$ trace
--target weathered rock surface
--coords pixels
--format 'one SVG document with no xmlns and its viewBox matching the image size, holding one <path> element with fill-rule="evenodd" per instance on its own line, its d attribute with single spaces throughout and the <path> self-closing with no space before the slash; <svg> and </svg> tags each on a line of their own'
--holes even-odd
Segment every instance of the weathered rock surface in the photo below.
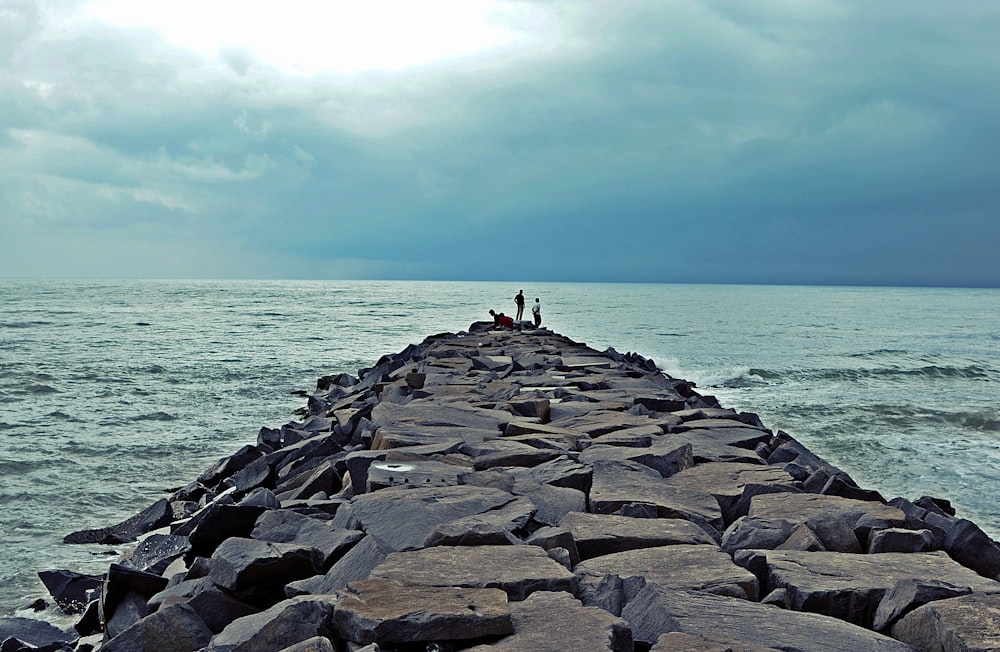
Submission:
<svg viewBox="0 0 1000 652">
<path fill-rule="evenodd" d="M 499 640 L 469 648 L 469 652 L 519 652 L 527 650 L 569 650 L 595 652 L 631 652 L 633 645 L 631 631 L 627 622 L 595 607 L 585 607 L 569 593 L 540 591 L 532 594 L 523 601 L 511 603 L 510 609 L 514 633 Z"/>
<path fill-rule="evenodd" d="M 509 634 L 514 631 L 506 594 L 501 589 L 444 587 L 416 585 L 396 580 L 373 579 L 355 582 L 350 585 L 350 593 L 338 600 L 333 620 L 335 630 L 343 639 L 362 644 L 375 643 L 382 645 L 394 643 L 411 643 L 421 641 L 459 641 L 488 636 Z"/>
<path fill-rule="evenodd" d="M 999 649 L 1000 546 L 940 498 L 886 501 L 782 432 L 771 433 L 755 414 L 725 409 L 686 381 L 668 377 L 642 355 L 592 349 L 544 329 L 492 330 L 490 323 L 475 323 L 466 333 L 434 335 L 357 372 L 320 378 L 297 422 L 260 430 L 256 441 L 212 465 L 188 485 L 118 525 L 72 533 L 66 541 L 118 543 L 145 538 L 89 585 L 57 572 L 49 576 L 57 602 L 82 611 L 77 649 L 236 652 L 406 652 L 430 650 L 824 650 L 976 650 Z M 70 650 L 78 637 L 34 620 L 0 619 L 2 649 Z"/>
<path fill-rule="evenodd" d="M 630 624 L 635 642 L 654 644 L 663 633 L 679 632 L 705 637 L 718 637 L 724 640 L 745 642 L 751 645 L 804 652 L 857 652 L 861 650 L 875 652 L 913 652 L 915 648 L 890 638 L 834 618 L 815 614 L 789 611 L 744 600 L 689 591 L 679 591 L 656 585 L 648 585 L 624 609 L 622 615 Z"/>
</svg>

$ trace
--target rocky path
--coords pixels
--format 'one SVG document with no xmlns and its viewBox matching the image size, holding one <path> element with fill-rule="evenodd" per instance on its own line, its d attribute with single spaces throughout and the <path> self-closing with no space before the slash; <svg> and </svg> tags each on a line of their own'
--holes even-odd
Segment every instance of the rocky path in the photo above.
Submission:
<svg viewBox="0 0 1000 652">
<path fill-rule="evenodd" d="M 352 375 L 321 378 L 300 421 L 260 432 L 258 440 L 208 469 L 195 481 L 122 524 L 70 534 L 66 542 L 115 545 L 142 540 L 98 579 L 59 571 L 41 574 L 63 610 L 81 615 L 76 630 L 62 633 L 37 620 L 0 618 L 3 652 L 47 645 L 50 650 L 272 652 L 411 650 L 539 651 L 724 650 L 1000 650 L 1000 547 L 941 499 L 883 500 L 782 432 L 773 433 L 754 415 L 727 410 L 683 380 L 669 378 L 642 356 L 595 350 L 544 329 L 495 331 L 476 323 L 465 333 L 435 335 Z"/>
</svg>

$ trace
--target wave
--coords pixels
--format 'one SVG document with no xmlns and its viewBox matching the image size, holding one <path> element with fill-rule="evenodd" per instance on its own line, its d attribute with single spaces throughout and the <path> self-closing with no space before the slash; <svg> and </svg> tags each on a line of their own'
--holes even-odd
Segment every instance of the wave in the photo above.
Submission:
<svg viewBox="0 0 1000 652">
<path fill-rule="evenodd" d="M 911 368 L 892 367 L 870 368 L 830 368 L 810 370 L 795 372 L 792 375 L 801 380 L 817 380 L 848 381 L 855 382 L 870 379 L 901 378 L 911 377 L 929 379 L 952 379 L 986 381 L 991 379 L 991 370 L 979 365 L 974 364 L 961 367 L 930 365 Z"/>
<path fill-rule="evenodd" d="M 20 329 L 54 325 L 56 322 L 41 320 L 28 320 L 26 321 L 22 321 L 6 322 L 0 323 L 0 328 Z"/>
<path fill-rule="evenodd" d="M 158 411 L 152 413 L 135 417 L 135 420 L 140 421 L 173 421 L 178 419 L 178 417 L 162 411 Z"/>
</svg>

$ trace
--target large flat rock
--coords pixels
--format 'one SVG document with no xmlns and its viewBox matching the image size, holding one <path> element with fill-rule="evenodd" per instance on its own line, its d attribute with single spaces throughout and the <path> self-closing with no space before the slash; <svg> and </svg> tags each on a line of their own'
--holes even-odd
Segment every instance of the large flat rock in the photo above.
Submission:
<svg viewBox="0 0 1000 652">
<path fill-rule="evenodd" d="M 750 502 L 748 517 L 774 521 L 784 521 L 793 525 L 797 525 L 825 512 L 844 518 L 853 528 L 863 519 L 872 527 L 888 528 L 905 526 L 906 520 L 904 513 L 897 508 L 875 501 L 866 501 L 812 493 L 773 493 L 754 496 Z"/>
<path fill-rule="evenodd" d="M 626 621 L 596 607 L 585 607 L 569 593 L 539 591 L 520 602 L 511 603 L 510 608 L 515 632 L 496 641 L 469 648 L 468 652 L 514 652 L 556 650 L 572 650 L 580 652 L 633 652 L 633 643 L 630 630 Z"/>
<path fill-rule="evenodd" d="M 688 545 L 681 544 L 625 551 L 593 558 L 577 564 L 573 571 L 578 575 L 616 575 L 624 579 L 631 577 L 643 577 L 647 582 L 674 589 L 690 589 L 756 601 L 758 597 L 758 580 L 752 573 L 734 563 L 731 557 L 714 545 Z"/>
<path fill-rule="evenodd" d="M 931 602 L 912 611 L 891 628 L 892 636 L 922 650 L 934 650 L 944 652 L 995 651 L 1000 650 L 1000 595 L 974 594 Z"/>
<path fill-rule="evenodd" d="M 715 462 L 701 464 L 682 470 L 666 479 L 667 484 L 674 486 L 706 493 L 716 497 L 727 523 L 735 519 L 737 503 L 742 496 L 744 488 L 749 484 L 771 485 L 776 484 L 792 484 L 795 480 L 780 467 L 751 463 L 729 462 Z"/>
<path fill-rule="evenodd" d="M 916 648 L 841 620 L 815 614 L 790 611 L 745 600 L 684 590 L 674 590 L 653 584 L 645 587 L 623 610 L 622 617 L 630 622 L 635 642 L 654 644 L 663 633 L 680 632 L 703 637 L 718 637 L 734 641 L 744 641 L 753 645 L 799 652 L 914 652 Z M 733 651 L 742 649 L 734 646 Z"/>
<path fill-rule="evenodd" d="M 659 518 L 651 519 L 637 518 L 615 515 L 569 512 L 559 522 L 559 526 L 567 529 L 572 535 L 582 560 L 623 551 L 679 544 L 715 544 L 714 540 L 704 529 L 684 519 Z"/>
<path fill-rule="evenodd" d="M 488 636 L 509 634 L 514 631 L 506 595 L 502 590 L 490 588 L 469 588 L 422 586 L 394 580 L 373 579 L 354 582 L 349 585 L 350 591 L 338 600 L 333 619 L 335 629 L 343 638 L 359 644 L 377 643 L 381 645 L 422 641 L 449 640 L 465 640 Z"/>
<path fill-rule="evenodd" d="M 580 456 L 581 463 L 592 464 L 598 461 L 626 461 L 638 463 L 657 471 L 662 477 L 666 478 L 694 465 L 691 444 L 655 437 L 647 447 L 638 447 L 607 445 L 603 443 L 604 439 L 609 439 L 616 435 L 609 435 L 583 451 Z M 628 433 L 627 429 L 618 434 Z"/>
<path fill-rule="evenodd" d="M 413 551 L 392 553 L 371 572 L 371 578 L 382 578 L 429 586 L 449 586 L 483 588 L 499 588 L 505 591 L 511 600 L 521 600 L 535 591 L 575 591 L 575 576 L 568 569 L 550 558 L 542 548 L 529 545 L 512 546 L 442 546 Z"/>
<path fill-rule="evenodd" d="M 794 550 L 760 551 L 766 558 L 767 569 L 766 590 L 785 589 L 787 606 L 791 609 L 823 614 L 871 628 L 874 614 L 882 598 L 898 582 L 906 580 L 935 580 L 985 593 L 1000 594 L 1000 582 L 985 578 L 955 562 L 945 552 L 854 554 L 823 552 L 806 552 Z"/>
<path fill-rule="evenodd" d="M 494 510 L 516 500 L 512 494 L 496 489 L 463 485 L 427 488 L 392 487 L 356 497 L 351 501 L 351 508 L 356 527 L 377 538 L 390 550 L 398 551 L 423 547 L 425 539 L 438 527 L 458 519 Z"/>
<path fill-rule="evenodd" d="M 598 461 L 593 463 L 593 476 L 590 497 L 591 512 L 613 514 L 628 505 L 649 505 L 661 518 L 683 518 L 709 528 L 721 534 L 724 528 L 721 510 L 715 498 L 707 493 L 672 486 L 665 483 L 659 473 L 643 465 L 633 462 L 620 462 Z"/>
</svg>

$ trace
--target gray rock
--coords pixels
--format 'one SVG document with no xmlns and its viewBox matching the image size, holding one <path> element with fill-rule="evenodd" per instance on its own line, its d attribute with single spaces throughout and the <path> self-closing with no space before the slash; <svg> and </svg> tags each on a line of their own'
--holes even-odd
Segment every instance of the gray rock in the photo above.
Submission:
<svg viewBox="0 0 1000 652">
<path fill-rule="evenodd" d="M 792 477 L 779 467 L 769 466 L 758 463 L 719 462 L 701 464 L 680 471 L 667 479 L 667 484 L 712 495 L 718 501 L 725 523 L 732 523 L 738 516 L 736 509 L 737 503 L 742 496 L 744 487 L 749 484 L 785 484 L 793 482 Z"/>
<path fill-rule="evenodd" d="M 313 548 L 322 554 L 321 570 L 328 568 L 364 536 L 364 532 L 333 527 L 331 519 L 324 520 L 302 515 L 286 510 L 274 510 L 262 514 L 256 523 L 250 537 L 255 540 L 298 545 Z"/>
<path fill-rule="evenodd" d="M 373 569 L 382 563 L 389 551 L 374 536 L 366 536 L 339 559 L 325 575 L 312 577 L 307 579 L 289 582 L 285 587 L 285 596 L 292 597 L 305 594 L 332 594 L 348 586 L 349 582 L 367 578 Z"/>
<path fill-rule="evenodd" d="M 529 545 L 514 546 L 445 546 L 413 551 L 391 553 L 371 574 L 371 578 L 382 578 L 410 582 L 427 586 L 451 586 L 481 588 L 499 588 L 505 591 L 511 600 L 521 600 L 537 590 L 574 592 L 575 576 L 567 569 L 549 557 L 543 549 Z"/>
<path fill-rule="evenodd" d="M 333 645 L 328 638 L 321 636 L 316 636 L 303 641 L 281 649 L 277 652 L 335 652 Z"/>
<path fill-rule="evenodd" d="M 589 467 L 579 464 L 568 456 L 562 455 L 557 458 L 530 468 L 516 467 L 505 467 L 503 470 L 513 476 L 517 482 L 530 482 L 574 489 L 586 493 L 591 489 L 591 471 Z"/>
<path fill-rule="evenodd" d="M 336 596 L 321 595 L 317 596 L 301 596 L 282 601 L 263 612 L 235 620 L 221 632 L 213 637 L 203 652 L 272 652 L 318 636 L 329 638 L 333 636 L 331 621 L 336 601 Z"/>
<path fill-rule="evenodd" d="M 660 438 L 652 440 L 649 447 L 644 448 L 604 445 L 603 439 L 596 444 L 589 446 L 580 456 L 580 462 L 587 464 L 592 464 L 597 461 L 627 461 L 639 463 L 658 472 L 662 477 L 667 478 L 694 465 L 691 444 Z"/>
<path fill-rule="evenodd" d="M 905 616 L 890 629 L 894 637 L 919 649 L 946 652 L 994 651 L 1000 649 L 1000 596 L 993 594 L 987 595 L 975 593 L 969 595 L 931 602 L 914 610 Z"/>
<path fill-rule="evenodd" d="M 384 488 L 402 486 L 420 488 L 454 486 L 459 484 L 459 474 L 468 471 L 468 467 L 428 460 L 405 460 L 391 461 L 373 461 L 368 470 L 366 492 L 373 492 Z"/>
<path fill-rule="evenodd" d="M 1 617 L 0 622 L 0 643 L 10 638 L 16 639 L 31 646 L 40 647 L 53 643 L 69 643 L 75 641 L 79 636 L 62 630 L 47 622 L 35 618 L 13 617 Z"/>
<path fill-rule="evenodd" d="M 702 528 L 684 519 L 659 518 L 647 519 L 613 515 L 572 512 L 565 515 L 559 522 L 560 527 L 565 528 L 571 533 L 580 557 L 584 560 L 613 553 L 642 548 L 648 548 L 676 544 L 715 544 L 713 538 Z"/>
<path fill-rule="evenodd" d="M 482 644 L 469 648 L 468 652 L 520 652 L 528 650 L 571 650 L 591 652 L 631 652 L 633 648 L 631 632 L 626 621 L 597 608 L 584 606 L 569 593 L 538 591 L 521 602 L 511 603 L 510 608 L 515 633 L 494 642 Z"/>
<path fill-rule="evenodd" d="M 561 527 L 544 526 L 535 531 L 526 539 L 526 543 L 538 546 L 549 552 L 556 548 L 566 550 L 568 564 L 564 564 L 571 568 L 580 561 L 580 556 L 576 542 L 572 534 L 568 529 Z"/>
<path fill-rule="evenodd" d="M 557 525 L 568 512 L 584 512 L 587 508 L 587 497 L 583 492 L 575 489 L 540 484 L 528 481 L 521 481 L 514 484 L 512 491 L 515 495 L 527 497 L 533 503 L 536 509 L 534 518 L 537 522 L 548 525 Z"/>
<path fill-rule="evenodd" d="M 229 538 L 218 547 L 212 558 L 211 578 L 217 584 L 252 604 L 273 603 L 277 597 L 284 597 L 284 585 L 290 581 L 307 578 L 322 572 L 323 555 L 312 547 L 239 538 Z"/>
<path fill-rule="evenodd" d="M 815 614 L 790 611 L 745 600 L 684 590 L 679 591 L 652 584 L 642 590 L 623 610 L 622 616 L 631 624 L 634 641 L 652 645 L 665 633 L 679 632 L 705 637 L 721 637 L 727 640 L 744 641 L 752 645 L 805 652 L 915 652 L 910 646 L 866 629 L 832 618 Z"/>
<path fill-rule="evenodd" d="M 871 554 L 885 552 L 894 552 L 909 553 L 930 551 L 934 549 L 934 534 L 928 529 L 911 530 L 900 528 L 887 528 L 872 531 L 869 538 L 867 553 Z"/>
<path fill-rule="evenodd" d="M 359 528 L 380 540 L 385 547 L 395 551 L 420 548 L 431 533 L 439 526 L 461 518 L 494 510 L 515 500 L 514 496 L 500 490 L 464 485 L 449 487 L 439 487 L 426 489 L 394 487 L 355 497 L 351 503 L 352 512 Z"/>
<path fill-rule="evenodd" d="M 169 501 L 165 499 L 160 499 L 139 513 L 113 526 L 102 528 L 77 531 L 65 536 L 63 542 L 73 544 L 98 543 L 111 545 L 135 541 L 140 535 L 169 525 L 174 519 L 173 511 Z"/>
<path fill-rule="evenodd" d="M 679 650 L 686 652 L 781 652 L 778 648 L 766 647 L 716 636 L 704 636 L 679 632 L 670 632 L 659 637 L 655 645 L 651 648 L 649 652 L 675 652 Z"/>
<path fill-rule="evenodd" d="M 393 580 L 373 579 L 350 583 L 350 592 L 338 599 L 333 619 L 334 627 L 340 637 L 361 644 L 376 643 L 380 645 L 424 641 L 454 641 L 511 633 L 513 629 L 506 593 L 498 589 L 421 586 Z"/>
<path fill-rule="evenodd" d="M 189 652 L 203 648 L 212 639 L 212 632 L 191 606 L 182 604 L 166 607 L 140 620 L 109 640 L 101 646 L 102 652 Z"/>
<path fill-rule="evenodd" d="M 625 551 L 597 557 L 582 562 L 573 569 L 577 575 L 616 575 L 622 578 L 641 577 L 647 582 L 675 589 L 690 589 L 756 601 L 759 593 L 757 578 L 747 570 L 735 564 L 730 556 L 722 552 L 714 545 L 671 545 L 659 547 Z"/>
<path fill-rule="evenodd" d="M 776 549 L 787 540 L 795 528 L 793 524 L 784 520 L 771 520 L 747 517 L 741 517 L 729 526 L 723 534 L 720 546 L 723 551 L 731 554 L 737 550 L 748 549 Z"/>
<path fill-rule="evenodd" d="M 462 517 L 436 526 L 424 541 L 423 548 L 438 545 L 515 545 L 522 542 L 514 533 L 523 529 L 535 512 L 535 507 L 529 499 L 518 497 L 501 507 L 485 512 Z"/>
<path fill-rule="evenodd" d="M 885 594 L 901 580 L 937 580 L 957 586 L 968 586 L 985 593 L 1000 593 L 1000 583 L 983 577 L 955 562 L 942 552 L 914 553 L 885 553 L 869 555 L 852 555 L 829 552 L 761 551 L 766 558 L 767 570 L 766 589 L 786 588 L 789 608 L 799 611 L 808 611 L 828 615 L 866 627 L 872 627 L 875 610 Z"/>
<path fill-rule="evenodd" d="M 869 529 L 877 527 L 883 528 L 904 526 L 906 521 L 905 515 L 898 509 L 881 503 L 808 493 L 776 493 L 753 496 L 747 516 L 766 520 L 783 521 L 796 525 L 803 523 L 823 513 L 833 514 L 842 518 L 855 530 L 862 524 Z"/>
<path fill-rule="evenodd" d="M 914 580 L 909 579 L 899 581 L 886 593 L 879 603 L 873 621 L 873 628 L 877 631 L 883 631 L 912 610 L 929 602 L 966 595 L 972 592 L 971 587 L 957 587 L 953 585 L 935 580 Z"/>
<path fill-rule="evenodd" d="M 724 530 L 721 511 L 715 498 L 708 494 L 668 485 L 656 471 L 634 462 L 614 462 L 598 461 L 593 464 L 593 483 L 590 493 L 591 511 L 604 514 L 613 514 L 629 504 L 644 504 L 653 506 L 661 518 L 683 518 L 720 533 Z"/>
</svg>

